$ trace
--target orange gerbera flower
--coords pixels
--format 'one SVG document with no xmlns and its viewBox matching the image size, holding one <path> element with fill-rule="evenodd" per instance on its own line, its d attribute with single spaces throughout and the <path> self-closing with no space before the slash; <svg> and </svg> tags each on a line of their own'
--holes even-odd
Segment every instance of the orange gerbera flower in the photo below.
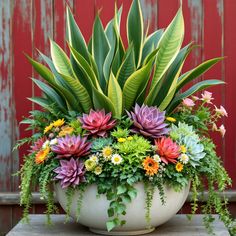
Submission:
<svg viewBox="0 0 236 236">
<path fill-rule="evenodd" d="M 159 165 L 155 160 L 150 157 L 146 157 L 144 161 L 143 162 L 143 166 L 145 171 L 146 169 L 146 174 L 150 176 L 154 176 L 152 175 L 157 174 L 159 167 Z"/>
<path fill-rule="evenodd" d="M 36 154 L 35 159 L 36 164 L 40 164 L 44 162 L 45 161 L 50 150 L 49 146 L 48 148 L 47 146 L 46 148 L 41 150 Z"/>
</svg>

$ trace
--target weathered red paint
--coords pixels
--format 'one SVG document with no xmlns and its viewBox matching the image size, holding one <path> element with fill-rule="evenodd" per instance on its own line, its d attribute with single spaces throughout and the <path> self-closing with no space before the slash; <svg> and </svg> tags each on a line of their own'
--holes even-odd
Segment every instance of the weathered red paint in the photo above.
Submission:
<svg viewBox="0 0 236 236">
<path fill-rule="evenodd" d="M 8 132 L 0 128 L 0 137 L 6 140 L 11 134 L 11 147 L 17 138 L 31 134 L 25 130 L 23 125 L 18 130 L 18 123 L 34 106 L 25 97 L 40 95 L 40 91 L 31 83 L 30 77 L 38 77 L 24 57 L 24 52 L 38 59 L 36 48 L 49 56 L 49 42 L 48 37 L 54 38 L 62 48 L 66 49 L 65 34 L 65 6 L 69 4 L 87 42 L 91 36 L 93 23 L 97 10 L 102 9 L 101 16 L 104 25 L 110 20 L 114 12 L 114 1 L 105 0 L 2 0 L 0 4 L 2 13 L 1 24 L 2 32 L 0 40 L 0 54 L 2 58 L 0 62 L 0 100 L 0 111 L 5 115 L 0 117 L 0 122 L 12 121 L 7 123 Z M 218 146 L 217 151 L 223 158 L 226 167 L 231 177 L 236 183 L 236 174 L 235 170 L 236 162 L 236 125 L 234 119 L 236 115 L 236 109 L 234 96 L 236 85 L 234 78 L 236 71 L 235 63 L 236 59 L 236 32 L 232 23 L 235 19 L 236 4 L 235 0 L 183 0 L 183 9 L 185 20 L 185 36 L 184 45 L 190 41 L 194 41 L 201 46 L 192 53 L 184 68 L 185 71 L 200 63 L 205 59 L 224 55 L 228 57 L 206 74 L 203 78 L 220 78 L 226 81 L 227 86 L 219 86 L 211 89 L 218 105 L 223 104 L 229 112 L 229 118 L 225 119 L 227 131 L 225 140 L 222 142 L 218 134 L 214 136 Z M 164 28 L 169 24 L 181 4 L 179 0 L 141 0 L 141 5 L 144 13 L 145 27 L 150 20 L 150 32 L 157 28 Z M 13 180 L 11 173 L 19 167 L 18 155 L 22 164 L 22 157 L 27 148 L 25 147 L 18 153 L 13 154 L 9 151 L 3 155 L 0 149 L 0 166 L 4 168 L 4 174 L 0 173 L 0 191 L 18 191 L 18 179 Z M 20 207 L 10 206 L 0 206 L 0 231 L 6 231 L 19 219 L 21 212 Z M 123 6 L 123 15 L 121 25 L 122 38 L 126 38 L 126 20 L 131 0 L 116 0 L 118 7 Z M 33 212 L 42 212 L 43 208 L 39 207 L 33 208 Z M 2 104 L 7 104 L 10 110 L 7 110 Z M 127 46 L 127 39 L 123 41 Z M 234 212 L 235 207 L 231 207 Z M 236 187 L 235 183 L 232 188 Z"/>
</svg>

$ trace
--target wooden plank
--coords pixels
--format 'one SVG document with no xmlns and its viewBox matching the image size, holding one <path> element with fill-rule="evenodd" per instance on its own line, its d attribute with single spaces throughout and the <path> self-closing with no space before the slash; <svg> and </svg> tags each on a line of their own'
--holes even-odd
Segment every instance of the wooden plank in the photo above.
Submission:
<svg viewBox="0 0 236 236">
<path fill-rule="evenodd" d="M 236 79 L 235 81 L 236 68 L 235 64 L 236 58 L 236 31 L 234 26 L 235 25 L 231 23 L 236 21 L 236 1 L 232 0 L 227 0 L 229 1 L 224 1 L 224 55 L 228 57 L 225 60 L 225 82 L 226 80 L 225 95 L 226 95 L 225 100 L 226 110 L 228 108 L 229 116 L 226 120 L 226 129 L 227 129 L 225 141 L 226 145 L 225 146 L 225 165 L 230 175 L 234 179 L 233 186 L 234 189 L 236 186 L 236 173 L 235 169 L 236 163 L 236 125 L 235 120 L 236 114 L 235 97 Z"/>
<path fill-rule="evenodd" d="M 203 49 L 204 47 L 203 56 L 203 60 L 209 59 L 217 57 L 223 56 L 224 52 L 224 38 L 223 21 L 224 17 L 223 6 L 223 0 L 204 0 L 204 10 L 203 15 L 204 13 L 204 30 Z M 224 60 L 220 63 L 207 72 L 203 77 L 205 79 L 220 79 L 225 80 L 224 75 Z M 225 94 L 225 86 L 215 86 L 207 90 L 212 92 L 214 97 L 214 103 L 219 106 L 221 105 L 225 106 L 224 102 Z M 217 154 L 224 159 L 224 143 L 222 138 L 220 134 L 213 132 L 212 137 L 217 147 Z M 219 122 L 218 126 L 222 125 Z M 212 31 L 214 28 L 214 34 Z"/>
<path fill-rule="evenodd" d="M 21 223 L 21 222 L 8 233 L 7 236 L 21 236 L 19 235 L 29 236 L 33 235 L 35 236 L 39 236 L 43 235 L 48 236 L 59 234 L 70 236 L 75 235 L 84 235 L 82 236 L 91 235 L 98 235 L 91 232 L 85 227 L 81 225 L 70 220 L 68 223 L 64 224 L 65 219 L 65 215 L 54 215 L 52 218 L 53 226 L 49 227 L 45 225 L 45 215 L 31 215 L 30 220 L 31 224 L 29 225 Z M 187 219 L 186 215 L 175 215 L 170 221 L 163 225 L 156 228 L 153 232 L 147 235 L 170 236 L 206 236 L 208 235 L 203 225 L 202 220 L 203 215 L 195 215 L 191 221 Z M 216 220 L 213 224 L 215 235 L 220 236 L 230 236 L 226 229 L 222 222 L 219 221 L 217 216 L 215 215 Z"/>
<path fill-rule="evenodd" d="M 12 88 L 13 84 L 13 73 L 12 69 L 13 61 L 12 54 L 13 46 L 11 38 L 12 38 L 12 33 L 11 29 L 12 21 L 12 12 L 13 6 L 12 1 L 5 0 L 1 1 L 0 22 L 0 88 L 0 152 L 0 187 L 1 191 L 12 191 L 12 180 L 13 162 L 15 162 L 12 158 L 12 144 L 13 146 L 12 134 L 16 134 L 14 125 L 15 121 L 14 113 L 13 92 Z M 12 209 L 1 205 L 0 210 L 0 231 L 5 233 L 12 224 Z M 18 163 L 17 158 L 16 161 Z"/>
</svg>

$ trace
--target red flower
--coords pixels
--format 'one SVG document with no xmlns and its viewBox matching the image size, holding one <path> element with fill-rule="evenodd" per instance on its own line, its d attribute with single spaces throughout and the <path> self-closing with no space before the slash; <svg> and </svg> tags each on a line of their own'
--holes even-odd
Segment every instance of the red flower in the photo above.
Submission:
<svg viewBox="0 0 236 236">
<path fill-rule="evenodd" d="M 159 155 L 162 161 L 167 164 L 170 162 L 172 163 L 176 163 L 177 161 L 176 159 L 179 157 L 180 153 L 180 147 L 177 143 L 173 142 L 171 138 L 169 138 L 163 137 L 163 138 L 156 140 L 155 139 L 155 144 L 157 148 L 157 152 Z"/>
</svg>

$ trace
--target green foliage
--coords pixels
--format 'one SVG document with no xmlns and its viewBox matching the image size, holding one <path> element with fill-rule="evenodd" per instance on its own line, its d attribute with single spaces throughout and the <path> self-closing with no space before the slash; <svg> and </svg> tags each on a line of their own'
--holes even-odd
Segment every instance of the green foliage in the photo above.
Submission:
<svg viewBox="0 0 236 236">
<path fill-rule="evenodd" d="M 144 183 L 144 188 L 146 196 L 145 202 L 146 206 L 145 205 L 146 210 L 145 217 L 148 227 L 151 227 L 150 222 L 151 224 L 151 219 L 150 214 L 153 198 L 154 193 L 155 189 L 155 188 L 156 187 L 151 184 L 147 182 Z"/>
<path fill-rule="evenodd" d="M 128 137 L 130 132 L 127 128 L 123 129 L 118 126 L 116 130 L 112 132 L 111 133 L 112 136 L 118 139 L 120 138 L 124 138 Z"/>
<path fill-rule="evenodd" d="M 112 138 L 95 138 L 97 139 L 93 139 L 92 142 L 92 146 L 91 150 L 94 152 L 101 151 L 104 147 L 109 146 L 111 146 L 113 141 Z"/>
</svg>

